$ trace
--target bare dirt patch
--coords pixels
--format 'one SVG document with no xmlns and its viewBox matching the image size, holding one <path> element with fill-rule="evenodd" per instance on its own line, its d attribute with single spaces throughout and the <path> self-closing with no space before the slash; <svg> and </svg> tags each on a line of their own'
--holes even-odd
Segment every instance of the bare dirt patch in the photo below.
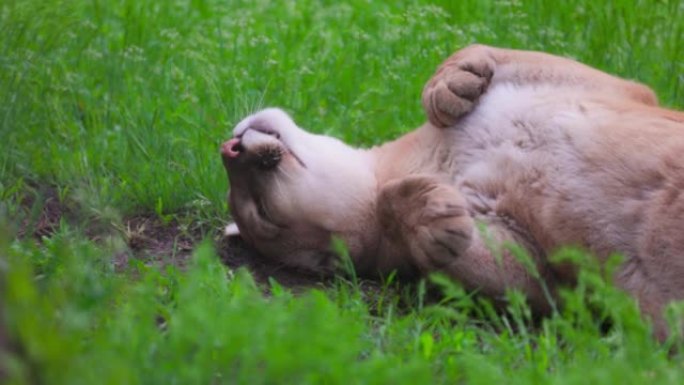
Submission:
<svg viewBox="0 0 684 385">
<path fill-rule="evenodd" d="M 21 239 L 26 236 L 31 236 L 37 239 L 47 236 L 50 236 L 58 229 L 61 218 L 65 215 L 67 208 L 60 201 L 55 189 L 48 188 L 34 194 L 26 194 L 21 201 L 20 205 L 24 210 L 19 222 L 18 235 Z"/>
<path fill-rule="evenodd" d="M 194 245 L 197 241 L 198 236 L 182 230 L 180 225 L 175 220 L 165 223 L 153 216 L 138 215 L 124 219 L 120 231 L 129 249 L 114 256 L 116 269 L 124 269 L 128 264 L 130 258 L 135 258 L 145 262 L 160 265 L 172 264 L 179 267 L 185 267 L 191 255 Z"/>
<path fill-rule="evenodd" d="M 187 234 L 176 221 L 164 224 L 156 218 L 146 217 L 133 217 L 125 220 L 127 228 L 135 229 L 128 238 L 128 245 L 134 257 L 161 265 L 172 264 L 179 267 L 184 268 L 190 259 L 195 246 L 203 240 L 200 234 Z M 269 260 L 247 245 L 238 237 L 224 237 L 218 229 L 215 234 L 207 235 L 213 239 L 218 254 L 223 263 L 232 269 L 247 268 L 258 283 L 267 283 L 269 278 L 273 278 L 283 286 L 292 287 L 312 286 L 321 281 L 322 278 L 303 271 L 295 270 Z M 128 261 L 115 260 L 115 264 L 122 264 Z"/>
<path fill-rule="evenodd" d="M 248 246 L 238 237 L 224 237 L 221 229 L 202 232 L 194 226 L 181 223 L 174 219 L 164 223 L 157 215 L 136 215 L 123 218 L 120 224 L 115 225 L 98 223 L 96 219 L 90 219 L 79 213 L 75 205 L 66 204 L 60 201 L 55 189 L 43 188 L 34 194 L 28 195 L 21 201 L 23 212 L 18 222 L 17 235 L 21 238 L 31 237 L 39 241 L 45 237 L 50 237 L 58 230 L 63 220 L 83 227 L 85 234 L 94 241 L 100 241 L 112 235 L 120 235 L 126 245 L 125 249 L 113 254 L 114 267 L 119 271 L 125 270 L 133 258 L 147 264 L 153 264 L 159 266 L 173 265 L 182 268 L 186 266 L 196 245 L 204 239 L 208 238 L 213 240 L 218 254 L 224 264 L 234 269 L 243 267 L 249 269 L 257 282 L 266 283 L 271 277 L 285 287 L 309 287 L 325 280 L 323 278 L 305 271 L 289 268 L 264 257 Z"/>
<path fill-rule="evenodd" d="M 308 272 L 292 269 L 267 259 L 248 246 L 238 237 L 225 237 L 219 229 L 204 235 L 197 231 L 186 231 L 181 224 L 174 220 L 168 223 L 164 223 L 156 217 L 150 216 L 136 216 L 124 220 L 124 233 L 130 252 L 115 256 L 115 266 L 122 268 L 127 265 L 128 260 L 131 256 L 149 263 L 154 263 L 160 265 L 172 264 L 182 268 L 186 266 L 196 245 L 206 237 L 213 240 L 217 252 L 223 263 L 234 270 L 243 267 L 250 270 L 256 281 L 262 283 L 267 283 L 269 278 L 273 278 L 283 286 L 291 287 L 312 286 L 323 279 Z"/>
</svg>

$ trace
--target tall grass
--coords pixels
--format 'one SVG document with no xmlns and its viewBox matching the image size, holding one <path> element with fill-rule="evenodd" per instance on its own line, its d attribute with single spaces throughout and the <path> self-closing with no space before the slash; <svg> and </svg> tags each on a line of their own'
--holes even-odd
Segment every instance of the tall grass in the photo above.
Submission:
<svg viewBox="0 0 684 385">
<path fill-rule="evenodd" d="M 681 1 L 629 1 L 602 3 L 575 0 L 556 4 L 540 1 L 464 1 L 433 4 L 410 1 L 389 2 L 251 1 L 122 1 L 115 4 L 96 1 L 9 1 L 2 4 L 0 51 L 0 139 L 7 149 L 0 154 L 0 171 L 5 187 L 16 177 L 67 186 L 88 205 L 112 205 L 126 213 L 159 208 L 167 212 L 211 206 L 210 212 L 225 214 L 223 198 L 227 183 L 216 150 L 240 118 L 263 105 L 284 106 L 305 128 L 338 136 L 356 145 L 373 145 L 420 125 L 424 118 L 419 102 L 420 91 L 438 63 L 456 49 L 473 42 L 546 51 L 571 56 L 608 71 L 639 80 L 655 87 L 665 105 L 683 106 L 683 11 Z"/>
<path fill-rule="evenodd" d="M 508 314 L 494 312 L 490 304 L 474 299 L 445 278 L 435 277 L 446 293 L 442 302 L 425 302 L 422 289 L 402 298 L 388 286 L 374 294 L 371 308 L 357 285 L 341 279 L 326 291 L 315 289 L 296 296 L 274 283 L 266 298 L 245 271 L 231 271 L 221 264 L 208 244 L 198 247 L 188 271 L 182 272 L 171 266 L 164 272 L 137 263 L 127 274 L 112 275 L 107 250 L 61 231 L 41 246 L 3 242 L 0 250 L 12 267 L 3 276 L 4 319 L 17 346 L 1 357 L 9 383 L 211 383 L 407 383 L 550 383 L 573 384 L 600 383 L 681 383 L 680 354 L 667 355 L 672 345 L 659 346 L 651 339 L 649 328 L 641 321 L 635 303 L 624 294 L 606 283 L 596 269 L 585 269 L 577 289 L 564 292 L 565 310 L 538 323 L 533 320 L 521 294 L 508 293 Z"/>
<path fill-rule="evenodd" d="M 217 149 L 243 115 L 263 106 L 283 106 L 303 127 L 363 146 L 376 144 L 411 130 L 425 119 L 418 101 L 422 87 L 440 61 L 459 48 L 473 42 L 544 51 L 574 57 L 598 68 L 652 85 L 666 106 L 684 107 L 684 5 L 679 1 L 470 1 L 271 1 L 64 1 L 6 0 L 0 6 L 0 300 L 0 379 L 12 383 L 486 383 L 680 383 L 683 369 L 676 340 L 657 346 L 631 300 L 611 286 L 605 274 L 588 264 L 577 288 L 565 292 L 562 312 L 542 320 L 534 320 L 519 293 L 508 294 L 508 312 L 502 314 L 444 278 L 433 278 L 445 294 L 439 302 L 427 302 L 423 285 L 412 291 L 392 283 L 370 294 L 342 278 L 330 286 L 295 295 L 274 283 L 266 297 L 244 271 L 233 271 L 220 264 L 208 242 L 197 249 L 188 269 L 150 267 L 135 259 L 124 272 L 115 272 L 111 257 L 126 250 L 120 238 L 87 239 L 87 223 L 63 220 L 56 235 L 37 241 L 16 236 L 19 214 L 32 193 L 40 206 L 42 186 L 52 186 L 58 199 L 91 217 L 115 221 L 125 215 L 154 213 L 217 226 L 228 214 L 224 197 L 227 183 Z M 675 306 L 670 313 L 675 321 L 683 311 Z"/>
</svg>

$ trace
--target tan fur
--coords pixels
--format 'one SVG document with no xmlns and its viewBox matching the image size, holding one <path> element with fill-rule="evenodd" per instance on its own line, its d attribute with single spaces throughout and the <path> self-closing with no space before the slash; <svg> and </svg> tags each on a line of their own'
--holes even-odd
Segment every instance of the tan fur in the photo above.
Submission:
<svg viewBox="0 0 684 385">
<path fill-rule="evenodd" d="M 255 125 L 279 133 L 280 142 L 261 138 L 254 143 L 277 147 L 285 156 L 276 170 L 258 171 L 247 160 L 257 146 L 246 146 L 244 157 L 225 160 L 231 182 L 231 208 L 241 234 L 259 250 L 288 264 L 316 270 L 330 269 L 329 241 L 334 234 L 347 241 L 356 266 L 362 272 L 419 272 L 444 271 L 468 287 L 497 299 L 511 287 L 525 291 L 532 306 L 542 313 L 550 307 L 539 280 L 544 280 L 553 296 L 558 284 L 574 282 L 576 272 L 573 266 L 549 263 L 548 256 L 565 244 L 587 248 L 603 262 L 612 252 L 620 252 L 627 258 L 617 273 L 616 283 L 637 298 L 644 313 L 652 318 L 660 339 L 667 333 L 661 312 L 667 302 L 684 297 L 684 113 L 659 108 L 653 91 L 640 84 L 623 80 L 568 59 L 541 53 L 501 49 L 478 45 L 459 51 L 443 63 L 424 89 L 423 104 L 430 122 L 397 140 L 369 150 L 357 150 L 302 131 L 280 110 L 266 110 L 245 119 L 236 129 L 236 137 L 248 136 Z M 511 242 L 523 246 L 534 260 L 538 274 L 529 271 L 503 247 Z"/>
</svg>

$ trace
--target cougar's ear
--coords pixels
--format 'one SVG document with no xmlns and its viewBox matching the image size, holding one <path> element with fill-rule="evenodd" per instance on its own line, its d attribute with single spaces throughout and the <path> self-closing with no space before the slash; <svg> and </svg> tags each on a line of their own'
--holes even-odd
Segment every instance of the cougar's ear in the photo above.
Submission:
<svg viewBox="0 0 684 385">
<path fill-rule="evenodd" d="M 228 237 L 235 237 L 240 235 L 240 231 L 236 223 L 232 222 L 225 227 L 224 231 L 224 235 Z"/>
</svg>

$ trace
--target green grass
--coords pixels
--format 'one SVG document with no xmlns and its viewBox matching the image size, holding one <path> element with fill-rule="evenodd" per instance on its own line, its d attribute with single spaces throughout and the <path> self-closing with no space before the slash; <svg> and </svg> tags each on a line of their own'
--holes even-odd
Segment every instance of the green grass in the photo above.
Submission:
<svg viewBox="0 0 684 385">
<path fill-rule="evenodd" d="M 422 86 L 440 62 L 459 47 L 475 42 L 568 55 L 598 68 L 652 85 L 664 105 L 682 108 L 684 101 L 684 7 L 680 1 L 448 1 L 438 2 L 300 1 L 68 1 L 6 0 L 0 4 L 0 212 L 3 224 L 0 233 L 0 323 L 12 342 L 0 360 L 0 372 L 9 383 L 136 383 L 457 383 L 681 383 L 681 356 L 653 343 L 632 302 L 587 268 L 580 287 L 568 292 L 564 311 L 535 324 L 515 293 L 510 294 L 510 312 L 501 316 L 448 283 L 441 283 L 447 296 L 438 303 L 425 302 L 420 288 L 397 289 L 394 282 L 372 295 L 341 278 L 327 287 L 297 295 L 275 285 L 265 297 L 244 272 L 230 271 L 217 260 L 210 244 L 198 248 L 188 269 L 158 268 L 134 260 L 125 273 L 113 271 L 112 256 L 126 248 L 121 236 L 87 237 L 94 224 L 121 227 L 123 217 L 142 214 L 176 219 L 211 236 L 229 216 L 224 198 L 228 183 L 218 155 L 218 145 L 229 136 L 234 123 L 261 106 L 282 106 L 311 131 L 334 135 L 356 145 L 370 146 L 405 133 L 425 120 L 419 103 Z M 38 241 L 16 236 L 22 222 L 34 220 L 47 187 L 73 214 L 50 239 Z M 37 202 L 27 209 L 26 196 Z"/>
</svg>

